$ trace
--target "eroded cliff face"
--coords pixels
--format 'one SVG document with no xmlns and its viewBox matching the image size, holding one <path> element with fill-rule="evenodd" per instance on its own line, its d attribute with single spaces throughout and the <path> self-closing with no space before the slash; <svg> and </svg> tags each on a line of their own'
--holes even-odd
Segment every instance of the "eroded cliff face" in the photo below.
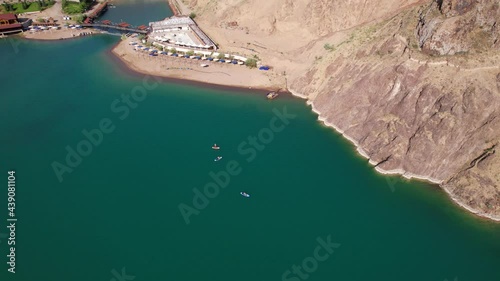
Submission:
<svg viewBox="0 0 500 281">
<path fill-rule="evenodd" d="M 446 55 L 453 55 L 459 53 L 481 52 L 495 49 L 500 51 L 500 29 L 497 22 L 500 18 L 500 3 L 496 0 L 485 0 L 481 1 L 471 0 L 440 0 L 435 2 L 431 5 L 422 9 L 417 28 L 417 34 L 419 45 L 423 51 L 429 54 Z"/>
<path fill-rule="evenodd" d="M 360 150 L 380 172 L 400 173 L 408 177 L 424 178 L 438 183 L 461 205 L 484 216 L 500 220 L 500 157 L 497 152 L 500 141 L 500 73 L 499 30 L 500 8 L 497 0 L 462 0 L 412 1 L 387 0 L 371 1 L 352 0 L 336 1 L 311 0 L 295 1 L 282 0 L 272 1 L 251 0 L 242 2 L 227 0 L 220 1 L 192 0 L 199 12 L 208 9 L 218 15 L 208 19 L 201 13 L 206 23 L 219 24 L 221 33 L 232 34 L 223 27 L 225 21 L 238 21 L 238 26 L 246 29 L 247 34 L 265 32 L 258 39 L 269 47 L 258 54 L 280 71 L 286 71 L 289 89 L 294 93 L 308 99 L 325 123 L 335 127 L 358 146 Z M 309 31 L 303 40 L 293 43 L 287 33 L 299 36 L 305 30 Z M 254 16 L 254 25 L 238 16 L 248 12 Z M 270 19 L 264 26 L 256 22 L 264 19 Z M 227 10 L 235 11 L 235 15 L 226 15 Z M 271 39 L 276 37 L 281 38 L 276 43 Z M 382 7 L 390 7 L 384 13 Z"/>
<path fill-rule="evenodd" d="M 214 25 L 221 26 L 237 23 L 238 26 L 267 35 L 284 32 L 295 32 L 296 36 L 308 36 L 300 32 L 310 33 L 316 36 L 324 36 L 336 31 L 345 29 L 393 14 L 402 8 L 416 3 L 423 2 L 422 0 L 377 0 L 373 1 L 359 0 L 343 0 L 339 1 L 321 0 L 249 0 L 245 1 L 237 0 L 224 0 L 220 1 L 210 0 L 185 0 L 184 2 L 193 8 L 196 12 Z"/>
</svg>

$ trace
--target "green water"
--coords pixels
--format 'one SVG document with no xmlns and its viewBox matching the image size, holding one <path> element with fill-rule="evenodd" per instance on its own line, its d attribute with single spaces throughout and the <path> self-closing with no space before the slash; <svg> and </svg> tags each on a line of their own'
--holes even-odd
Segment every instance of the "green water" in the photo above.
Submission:
<svg viewBox="0 0 500 281">
<path fill-rule="evenodd" d="M 144 25 L 148 25 L 149 22 L 162 20 L 173 15 L 167 4 L 167 0 L 119 0 L 112 2 L 116 8 L 109 8 L 102 16 L 99 20 L 110 20 L 115 23 L 126 22 L 135 26 Z"/>
<path fill-rule="evenodd" d="M 0 98 L 0 165 L 3 176 L 0 193 L 0 233 L 6 234 L 7 204 L 7 170 L 16 169 L 16 274 L 7 272 L 7 246 L 5 236 L 0 237 L 0 280 L 72 281 L 121 280 L 232 281 L 281 280 L 284 273 L 314 255 L 318 238 L 340 244 L 306 276 L 290 273 L 285 280 L 431 280 L 500 280 L 500 225 L 476 218 L 456 206 L 438 188 L 419 182 L 409 182 L 381 176 L 339 135 L 317 122 L 317 116 L 300 100 L 284 96 L 269 103 L 263 94 L 211 89 L 161 82 L 145 91 L 147 95 L 126 115 L 121 96 L 145 89 L 142 75 L 132 75 L 120 69 L 107 53 L 118 37 L 103 35 L 97 37 L 57 42 L 48 42 L 0 40 L 0 77 L 4 77 Z M 201 189 L 213 180 L 208 173 L 223 171 L 232 160 L 239 164 L 240 174 L 230 177 L 230 183 L 186 224 L 179 210 L 179 204 L 193 205 L 193 188 Z M 103 135 L 102 142 L 69 173 L 65 173 L 59 181 L 51 165 L 55 161 L 66 164 L 66 145 L 74 149 L 85 139 L 81 130 L 94 130 L 105 117 L 111 121 L 115 131 Z M 276 110 L 283 111 L 286 106 L 287 113 L 295 115 L 282 129 L 251 159 L 250 145 L 238 146 L 260 132 L 267 132 Z M 223 148 L 218 153 L 210 148 L 214 141 Z M 250 198 L 240 197 L 241 190 L 250 193 Z M 220 163 L 212 160 L 218 155 L 224 156 Z M 119 276 L 123 268 L 127 276 Z"/>
</svg>

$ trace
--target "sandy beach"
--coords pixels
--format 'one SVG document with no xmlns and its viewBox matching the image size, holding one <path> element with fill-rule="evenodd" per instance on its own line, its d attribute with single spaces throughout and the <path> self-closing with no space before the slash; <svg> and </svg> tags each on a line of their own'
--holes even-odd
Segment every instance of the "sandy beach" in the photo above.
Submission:
<svg viewBox="0 0 500 281">
<path fill-rule="evenodd" d="M 34 32 L 32 31 L 27 31 L 21 34 L 21 36 L 27 39 L 44 40 L 60 40 L 73 38 L 77 38 L 84 35 L 80 35 L 84 33 L 90 34 L 88 36 L 101 33 L 100 31 L 92 29 L 79 29 L 81 30 L 76 29 L 64 28 L 64 27 L 59 30 L 47 30 Z"/>
<path fill-rule="evenodd" d="M 285 78 L 272 71 L 261 71 L 257 69 L 251 69 L 245 66 L 183 58 L 179 57 L 173 57 L 165 55 L 151 56 L 145 51 L 136 51 L 130 43 L 138 40 L 132 38 L 128 38 L 119 42 L 112 51 L 116 56 L 130 68 L 139 73 L 154 75 L 163 77 L 180 79 L 200 82 L 217 85 L 240 87 L 244 88 L 277 90 L 285 87 Z M 206 64 L 210 66 L 202 67 L 201 64 Z"/>
</svg>

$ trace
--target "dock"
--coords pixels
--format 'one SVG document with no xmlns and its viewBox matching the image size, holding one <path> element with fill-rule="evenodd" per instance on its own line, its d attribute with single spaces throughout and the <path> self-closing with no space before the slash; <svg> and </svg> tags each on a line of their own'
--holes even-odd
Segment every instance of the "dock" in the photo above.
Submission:
<svg viewBox="0 0 500 281">
<path fill-rule="evenodd" d="M 133 27 L 130 25 L 124 25 L 123 23 L 119 24 L 113 24 L 93 23 L 84 23 L 80 26 L 85 27 L 89 27 L 105 29 L 111 29 L 123 31 L 136 33 L 147 34 L 149 30 L 145 29 L 141 29 L 140 27 Z"/>
</svg>

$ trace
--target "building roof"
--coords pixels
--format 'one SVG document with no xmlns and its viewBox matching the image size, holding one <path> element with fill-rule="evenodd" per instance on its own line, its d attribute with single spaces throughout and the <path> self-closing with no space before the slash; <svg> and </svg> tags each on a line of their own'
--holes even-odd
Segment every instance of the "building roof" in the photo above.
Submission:
<svg viewBox="0 0 500 281">
<path fill-rule="evenodd" d="M 20 29 L 22 28 L 22 24 L 17 23 L 15 24 L 8 24 L 0 25 L 0 31 L 2 30 L 15 29 L 19 28 Z"/>
<path fill-rule="evenodd" d="M 190 17 L 186 16 L 173 16 L 171 17 L 166 19 L 162 21 L 152 22 L 151 21 L 149 25 L 154 27 L 155 28 L 160 28 L 186 25 L 195 24 L 195 23 Z"/>
<path fill-rule="evenodd" d="M 5 20 L 17 20 L 17 16 L 14 14 L 10 13 L 8 14 L 0 14 L 0 19 Z"/>
</svg>

